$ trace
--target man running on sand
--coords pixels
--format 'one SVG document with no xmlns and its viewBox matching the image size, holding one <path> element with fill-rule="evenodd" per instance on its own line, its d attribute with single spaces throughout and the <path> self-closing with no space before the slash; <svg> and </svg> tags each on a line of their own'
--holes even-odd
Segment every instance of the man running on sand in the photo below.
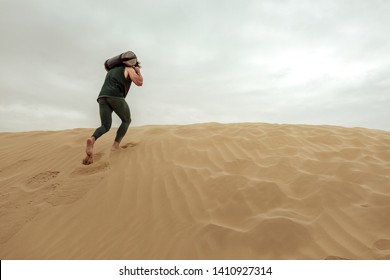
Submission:
<svg viewBox="0 0 390 280">
<path fill-rule="evenodd" d="M 100 117 L 101 121 L 101 126 L 95 131 L 91 137 L 87 139 L 86 148 L 86 156 L 83 160 L 83 164 L 88 165 L 93 163 L 93 149 L 95 141 L 101 136 L 110 130 L 112 122 L 112 112 L 116 113 L 122 122 L 117 131 L 116 137 L 111 149 L 114 151 L 120 149 L 120 143 L 127 131 L 131 121 L 130 110 L 128 105 L 125 99 L 130 88 L 132 82 L 138 86 L 143 86 L 143 77 L 140 71 L 140 65 L 136 58 L 123 63 L 126 64 L 115 67 L 108 71 L 103 85 L 97 100 L 99 104 Z"/>
</svg>

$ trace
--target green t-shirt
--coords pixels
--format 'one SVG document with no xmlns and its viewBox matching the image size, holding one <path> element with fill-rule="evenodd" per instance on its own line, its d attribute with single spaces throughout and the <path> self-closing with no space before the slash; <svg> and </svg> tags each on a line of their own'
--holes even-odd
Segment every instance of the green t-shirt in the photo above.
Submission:
<svg viewBox="0 0 390 280">
<path fill-rule="evenodd" d="M 99 94 L 98 99 L 102 97 L 108 97 L 125 98 L 127 95 L 130 88 L 132 82 L 131 79 L 126 79 L 124 75 L 125 66 L 118 66 L 120 67 L 111 68 L 106 75 L 104 83 Z"/>
</svg>

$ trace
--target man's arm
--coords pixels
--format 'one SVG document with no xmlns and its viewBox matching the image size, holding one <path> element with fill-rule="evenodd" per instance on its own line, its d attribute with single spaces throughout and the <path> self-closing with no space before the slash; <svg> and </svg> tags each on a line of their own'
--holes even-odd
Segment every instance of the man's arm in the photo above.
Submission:
<svg viewBox="0 0 390 280">
<path fill-rule="evenodd" d="M 143 84 L 143 77 L 140 71 L 140 68 L 138 67 L 132 67 L 128 69 L 128 72 L 132 81 L 138 86 L 142 86 Z"/>
</svg>

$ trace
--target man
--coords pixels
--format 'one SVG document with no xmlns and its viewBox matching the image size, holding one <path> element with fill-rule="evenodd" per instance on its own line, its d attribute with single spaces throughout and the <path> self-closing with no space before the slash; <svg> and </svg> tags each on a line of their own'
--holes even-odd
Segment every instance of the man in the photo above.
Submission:
<svg viewBox="0 0 390 280">
<path fill-rule="evenodd" d="M 94 144 L 98 138 L 110 130 L 112 122 L 112 112 L 116 113 L 122 122 L 118 129 L 112 148 L 113 151 L 120 149 L 120 143 L 127 131 L 131 121 L 130 109 L 125 99 L 133 81 L 138 86 L 143 86 L 143 77 L 140 70 L 140 64 L 135 56 L 135 58 L 124 62 L 122 65 L 110 69 L 107 74 L 103 85 L 97 100 L 99 104 L 99 109 L 101 122 L 101 126 L 97 128 L 91 137 L 87 139 L 86 148 L 86 156 L 83 160 L 83 164 L 88 165 L 93 163 L 93 150 Z"/>
</svg>

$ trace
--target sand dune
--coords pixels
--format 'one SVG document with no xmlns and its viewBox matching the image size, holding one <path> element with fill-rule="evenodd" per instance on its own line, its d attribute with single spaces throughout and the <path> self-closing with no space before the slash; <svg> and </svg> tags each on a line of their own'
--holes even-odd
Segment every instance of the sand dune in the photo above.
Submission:
<svg viewBox="0 0 390 280">
<path fill-rule="evenodd" d="M 283 125 L 254 123 L 228 124 L 207 123 L 183 126 L 155 126 L 131 127 L 124 141 L 124 151 L 110 152 L 110 146 L 116 130 L 111 131 L 95 144 L 95 164 L 86 167 L 81 164 L 85 140 L 93 130 L 83 129 L 49 132 L 0 133 L 0 259 L 390 259 L 390 133 L 385 131 L 327 126 Z"/>
</svg>

